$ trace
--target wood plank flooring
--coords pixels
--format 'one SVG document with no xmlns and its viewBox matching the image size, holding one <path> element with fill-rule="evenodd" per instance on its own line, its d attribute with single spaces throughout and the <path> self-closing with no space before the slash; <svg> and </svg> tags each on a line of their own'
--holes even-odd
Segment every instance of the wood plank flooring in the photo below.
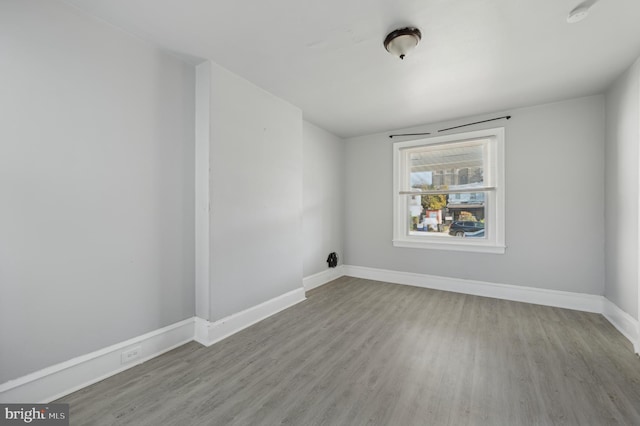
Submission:
<svg viewBox="0 0 640 426">
<path fill-rule="evenodd" d="M 343 277 L 309 293 L 307 300 L 208 348 L 193 342 L 59 400 L 70 404 L 71 425 L 536 425 L 640 425 L 640 359 L 634 355 L 630 343 L 600 315 L 527 304 Z"/>
</svg>

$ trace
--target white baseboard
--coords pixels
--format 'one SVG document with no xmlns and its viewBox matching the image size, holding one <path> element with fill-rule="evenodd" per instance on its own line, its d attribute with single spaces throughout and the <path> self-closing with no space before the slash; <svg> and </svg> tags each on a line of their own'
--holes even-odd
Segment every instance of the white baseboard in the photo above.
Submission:
<svg viewBox="0 0 640 426">
<path fill-rule="evenodd" d="M 336 279 L 344 275 L 343 270 L 343 265 L 339 265 L 335 268 L 331 268 L 309 276 L 303 278 L 303 284 L 305 291 L 308 291 L 318 287 Z"/>
<path fill-rule="evenodd" d="M 379 281 L 481 296 L 576 310 L 601 314 L 632 343 L 636 353 L 640 354 L 640 322 L 614 304 L 603 296 L 511 285 L 420 274 L 348 265 L 344 265 L 342 272 L 348 276 Z"/>
<path fill-rule="evenodd" d="M 209 346 L 234 334 L 258 322 L 306 299 L 304 288 L 299 288 L 245 310 L 216 321 L 211 322 L 201 318 L 196 318 L 195 325 L 195 336 L 194 340 L 205 346 Z"/>
<path fill-rule="evenodd" d="M 193 340 L 194 332 L 194 317 L 182 321 L 79 357 L 54 365 L 0 385 L 0 402 L 5 403 L 30 402 L 47 403 L 130 368 Z M 140 345 L 140 356 L 133 361 L 125 364 L 121 364 L 121 356 L 122 352 Z"/>
<path fill-rule="evenodd" d="M 0 403 L 16 403 L 20 402 L 41 403 L 48 403 L 83 388 L 126 370 L 193 340 L 208 346 L 293 305 L 305 300 L 304 288 L 300 288 L 213 323 L 196 317 L 190 318 L 174 324 L 46 368 L 16 379 L 0 384 Z M 128 350 L 140 346 L 140 356 L 127 364 L 121 364 L 121 353 Z"/>
<path fill-rule="evenodd" d="M 602 314 L 628 339 L 633 343 L 635 352 L 640 354 L 640 322 L 632 317 L 610 301 L 602 296 L 492 283 L 347 265 L 342 266 L 304 278 L 304 288 L 299 288 L 243 311 L 214 322 L 194 317 L 85 355 L 52 366 L 0 385 L 0 403 L 23 402 L 36 402 L 47 403 L 116 374 L 193 340 L 207 347 L 280 311 L 305 300 L 305 291 L 314 288 L 345 275 L 359 278 L 523 302 L 598 313 Z M 141 356 L 131 363 L 121 364 L 121 352 L 140 345 Z"/>
<path fill-rule="evenodd" d="M 536 288 L 470 280 L 413 273 L 395 271 L 364 267 L 345 265 L 343 274 L 354 277 L 427 288 L 515 301 L 563 308 L 596 313 L 603 313 L 603 296 L 594 295 Z"/>
<path fill-rule="evenodd" d="M 608 299 L 604 298 L 604 308 L 602 313 L 611 324 L 633 344 L 635 353 L 640 354 L 640 322 L 624 311 Z"/>
</svg>

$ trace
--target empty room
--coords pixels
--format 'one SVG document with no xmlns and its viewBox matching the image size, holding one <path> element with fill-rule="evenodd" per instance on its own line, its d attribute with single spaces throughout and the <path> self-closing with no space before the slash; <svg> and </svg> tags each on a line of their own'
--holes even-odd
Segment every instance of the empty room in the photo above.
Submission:
<svg viewBox="0 0 640 426">
<path fill-rule="evenodd" d="M 304 1 L 0 0 L 0 424 L 15 425 L 640 425 L 640 3 L 636 0 L 456 0 Z"/>
</svg>

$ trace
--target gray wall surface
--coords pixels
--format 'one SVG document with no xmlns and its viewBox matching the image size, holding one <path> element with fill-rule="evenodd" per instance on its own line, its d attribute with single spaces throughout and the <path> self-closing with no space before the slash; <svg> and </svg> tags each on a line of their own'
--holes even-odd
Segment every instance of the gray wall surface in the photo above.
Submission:
<svg viewBox="0 0 640 426">
<path fill-rule="evenodd" d="M 346 177 L 345 264 L 523 286 L 602 295 L 604 290 L 604 99 L 601 95 L 510 111 L 512 119 L 463 128 L 461 132 L 483 128 L 506 127 L 506 253 L 502 255 L 392 247 L 392 142 L 388 133 L 431 131 L 433 135 L 439 129 L 504 115 L 500 113 L 466 118 L 449 122 L 348 139 L 346 143 Z"/>
<path fill-rule="evenodd" d="M 0 171 L 0 383 L 194 316 L 194 198 L 193 194 L 194 116 L 194 68 L 162 51 L 97 20 L 90 19 L 63 3 L 42 0 L 1 2 L 0 13 Z"/>
<path fill-rule="evenodd" d="M 212 62 L 211 71 L 210 218 L 211 251 L 210 256 L 210 320 L 213 321 L 249 308 L 298 288 L 302 288 L 302 115 L 300 110 Z"/>
<path fill-rule="evenodd" d="M 327 269 L 326 259 L 330 252 L 337 252 L 339 257 L 339 264 L 342 264 L 343 248 L 344 182 L 344 144 L 342 139 L 306 121 L 303 124 L 303 268 L 303 275 L 307 277 Z"/>
<path fill-rule="evenodd" d="M 606 219 L 606 281 L 605 294 L 608 299 L 635 318 L 640 318 L 638 312 L 638 255 L 639 233 L 638 224 L 640 218 L 638 209 L 639 183 L 638 169 L 640 165 L 639 151 L 640 137 L 640 61 L 636 61 L 609 89 L 606 94 L 606 188 L 605 193 Z"/>
</svg>

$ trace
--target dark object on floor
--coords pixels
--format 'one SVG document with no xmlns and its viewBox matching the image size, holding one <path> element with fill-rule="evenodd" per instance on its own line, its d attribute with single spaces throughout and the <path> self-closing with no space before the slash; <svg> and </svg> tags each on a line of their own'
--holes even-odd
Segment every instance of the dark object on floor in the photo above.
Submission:
<svg viewBox="0 0 640 426">
<path fill-rule="evenodd" d="M 327 259 L 328 266 L 331 268 L 335 268 L 337 266 L 338 262 L 338 257 L 336 253 L 337 252 L 333 252 L 331 253 L 330 253 Z"/>
</svg>

